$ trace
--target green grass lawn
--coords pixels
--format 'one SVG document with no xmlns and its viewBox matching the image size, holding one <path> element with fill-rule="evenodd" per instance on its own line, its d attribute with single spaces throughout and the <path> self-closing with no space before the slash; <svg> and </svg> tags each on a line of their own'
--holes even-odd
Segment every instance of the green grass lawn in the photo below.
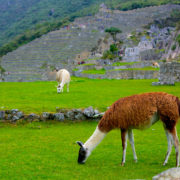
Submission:
<svg viewBox="0 0 180 180">
<path fill-rule="evenodd" d="M 85 165 L 78 165 L 77 160 L 79 147 L 75 142 L 78 140 L 85 142 L 93 132 L 98 122 L 65 123 L 51 122 L 34 122 L 25 125 L 19 124 L 20 125 L 0 124 L 1 129 L 0 138 L 0 152 L 1 156 L 0 161 L 0 179 L 8 180 L 31 179 L 60 179 L 64 180 L 85 179 L 89 179 L 93 180 L 98 179 L 108 180 L 115 179 L 150 179 L 156 174 L 167 169 L 175 166 L 175 158 L 174 147 L 168 163 L 166 166 L 162 166 L 163 160 L 164 160 L 167 148 L 167 144 L 165 135 L 162 124 L 159 122 L 148 129 L 143 131 L 134 129 L 135 145 L 138 158 L 138 163 L 133 163 L 133 156 L 131 147 L 128 141 L 126 163 L 124 167 L 120 166 L 122 155 L 120 132 L 119 130 L 115 130 L 111 131 L 93 152 L 87 161 Z M 180 125 L 178 125 L 177 129 L 180 134 Z"/>
<path fill-rule="evenodd" d="M 117 71 L 121 70 L 122 71 L 135 70 L 147 71 L 151 71 L 151 70 L 155 71 L 159 71 L 160 69 L 161 68 L 157 68 L 150 66 L 146 66 L 148 67 L 140 68 L 132 68 L 122 69 L 118 69 L 108 70 L 111 71 Z"/>
<path fill-rule="evenodd" d="M 88 69 L 90 70 L 86 70 L 82 71 L 82 73 L 87 74 L 105 74 L 106 72 L 106 70 L 104 69 L 97 70 L 95 69 Z"/>
<path fill-rule="evenodd" d="M 12 109 L 16 108 L 26 113 L 55 112 L 57 107 L 60 108 L 65 108 L 69 109 L 74 108 L 85 108 L 91 106 L 97 108 L 101 111 L 103 111 L 115 101 L 122 97 L 145 92 L 152 92 L 163 91 L 180 97 L 180 83 L 178 83 L 174 86 L 152 86 L 151 83 L 158 80 L 116 80 L 98 79 L 76 78 L 73 77 L 70 86 L 70 91 L 68 94 L 66 91 L 66 86 L 64 89 L 64 93 L 60 94 L 57 94 L 55 85 L 58 83 L 54 82 L 16 82 L 12 83 L 6 82 L 0 82 L 0 109 Z"/>
<path fill-rule="evenodd" d="M 162 124 L 159 122 L 148 129 L 143 131 L 138 130 L 134 130 L 136 152 L 138 157 L 138 163 L 133 163 L 133 157 L 131 148 L 129 144 L 127 150 L 127 158 L 125 167 L 120 166 L 122 155 L 120 132 L 119 130 L 113 130 L 92 153 L 85 165 L 78 165 L 77 160 L 79 147 L 75 142 L 78 140 L 85 142 L 93 132 L 98 123 L 93 121 L 61 123 L 51 121 L 47 122 L 34 122 L 25 124 L 21 123 L 11 124 L 0 123 L 0 152 L 1 156 L 0 161 L 0 179 L 8 180 L 31 179 L 60 179 L 64 180 L 85 179 L 108 179 L 150 179 L 156 174 L 164 170 L 175 166 L 175 157 L 174 148 L 168 164 L 165 168 L 162 164 L 167 150 L 167 143 Z M 103 111 L 115 101 L 121 97 L 139 93 L 148 92 L 162 91 L 170 93 L 180 97 L 180 82 L 173 86 L 151 86 L 152 82 L 158 80 L 108 80 L 77 78 L 73 77 L 70 86 L 70 92 L 65 92 L 61 94 L 57 94 L 55 86 L 57 82 L 30 82 L 0 83 L 0 109 L 10 109 L 17 108 L 27 113 L 33 112 L 40 113 L 45 111 L 52 112 L 56 112 L 56 107 L 61 108 L 83 108 L 91 106 Z M 178 123 L 177 130 L 180 137 L 180 125 Z"/>
</svg>

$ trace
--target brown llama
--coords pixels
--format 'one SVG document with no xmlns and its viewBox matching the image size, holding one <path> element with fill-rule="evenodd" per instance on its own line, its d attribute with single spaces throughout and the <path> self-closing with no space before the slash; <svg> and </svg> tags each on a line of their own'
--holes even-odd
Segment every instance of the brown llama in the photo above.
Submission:
<svg viewBox="0 0 180 180">
<path fill-rule="evenodd" d="M 160 119 L 163 123 L 168 143 L 168 148 L 166 156 L 163 165 L 167 164 L 169 156 L 171 152 L 172 144 L 173 143 L 175 148 L 176 154 L 176 166 L 179 166 L 179 143 L 176 131 L 176 124 L 180 115 L 180 102 L 179 98 L 169 94 L 162 92 L 154 92 L 150 93 L 146 93 L 138 95 L 134 95 L 129 97 L 122 98 L 117 101 L 105 112 L 92 136 L 84 144 L 79 141 L 77 142 L 80 146 L 79 154 L 78 159 L 78 163 L 84 163 L 94 148 L 98 145 L 108 132 L 118 127 L 121 131 L 121 135 L 123 151 L 122 162 L 121 164 L 124 165 L 125 163 L 126 151 L 127 142 L 127 138 L 129 139 L 133 152 L 135 163 L 137 160 L 137 158 L 134 145 L 134 141 L 132 129 L 143 129 L 149 127 Z"/>
</svg>

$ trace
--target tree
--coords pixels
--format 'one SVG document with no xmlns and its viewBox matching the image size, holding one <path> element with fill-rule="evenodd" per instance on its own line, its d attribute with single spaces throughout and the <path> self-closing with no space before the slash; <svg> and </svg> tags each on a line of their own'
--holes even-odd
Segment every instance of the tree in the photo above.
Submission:
<svg viewBox="0 0 180 180">
<path fill-rule="evenodd" d="M 109 33 L 112 37 L 115 42 L 116 42 L 117 38 L 116 40 L 116 36 L 117 34 L 122 32 L 119 28 L 113 27 L 109 27 L 111 28 L 105 29 L 105 32 Z"/>
</svg>

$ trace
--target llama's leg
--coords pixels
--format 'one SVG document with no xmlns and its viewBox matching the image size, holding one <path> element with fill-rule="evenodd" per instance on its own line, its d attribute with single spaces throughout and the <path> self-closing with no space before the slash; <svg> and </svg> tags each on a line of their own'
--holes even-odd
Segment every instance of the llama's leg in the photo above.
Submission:
<svg viewBox="0 0 180 180">
<path fill-rule="evenodd" d="M 170 134 L 166 128 L 165 127 L 165 132 L 167 137 L 168 147 L 167 153 L 165 159 L 164 163 L 162 164 L 165 165 L 166 165 L 168 161 L 168 159 L 171 153 L 172 147 L 172 141 L 171 143 L 172 139 L 171 134 Z"/>
<path fill-rule="evenodd" d="M 132 149 L 133 153 L 134 161 L 137 162 L 137 158 L 134 144 L 134 139 L 132 129 L 129 129 L 128 132 L 128 138 L 130 142 Z"/>
<path fill-rule="evenodd" d="M 124 166 L 125 162 L 126 154 L 127 140 L 127 135 L 128 137 L 127 130 L 123 129 L 121 129 L 121 134 L 122 144 L 123 152 L 122 161 L 121 165 Z"/>
<path fill-rule="evenodd" d="M 174 145 L 176 153 L 176 165 L 178 168 L 179 164 L 179 142 L 176 130 L 176 127 L 174 127 L 170 132 L 172 136 L 172 141 Z"/>
</svg>

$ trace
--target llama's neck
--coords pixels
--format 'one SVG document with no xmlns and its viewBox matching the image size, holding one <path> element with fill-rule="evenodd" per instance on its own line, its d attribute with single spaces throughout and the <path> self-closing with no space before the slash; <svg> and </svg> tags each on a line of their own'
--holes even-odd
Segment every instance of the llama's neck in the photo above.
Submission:
<svg viewBox="0 0 180 180">
<path fill-rule="evenodd" d="M 86 148 L 87 148 L 90 153 L 101 141 L 102 141 L 106 134 L 106 133 L 103 132 L 99 130 L 98 126 L 90 138 L 86 141 L 84 145 L 85 147 Z"/>
<path fill-rule="evenodd" d="M 65 84 L 63 80 L 62 81 L 60 84 L 61 87 L 64 87 L 64 83 Z"/>
</svg>

